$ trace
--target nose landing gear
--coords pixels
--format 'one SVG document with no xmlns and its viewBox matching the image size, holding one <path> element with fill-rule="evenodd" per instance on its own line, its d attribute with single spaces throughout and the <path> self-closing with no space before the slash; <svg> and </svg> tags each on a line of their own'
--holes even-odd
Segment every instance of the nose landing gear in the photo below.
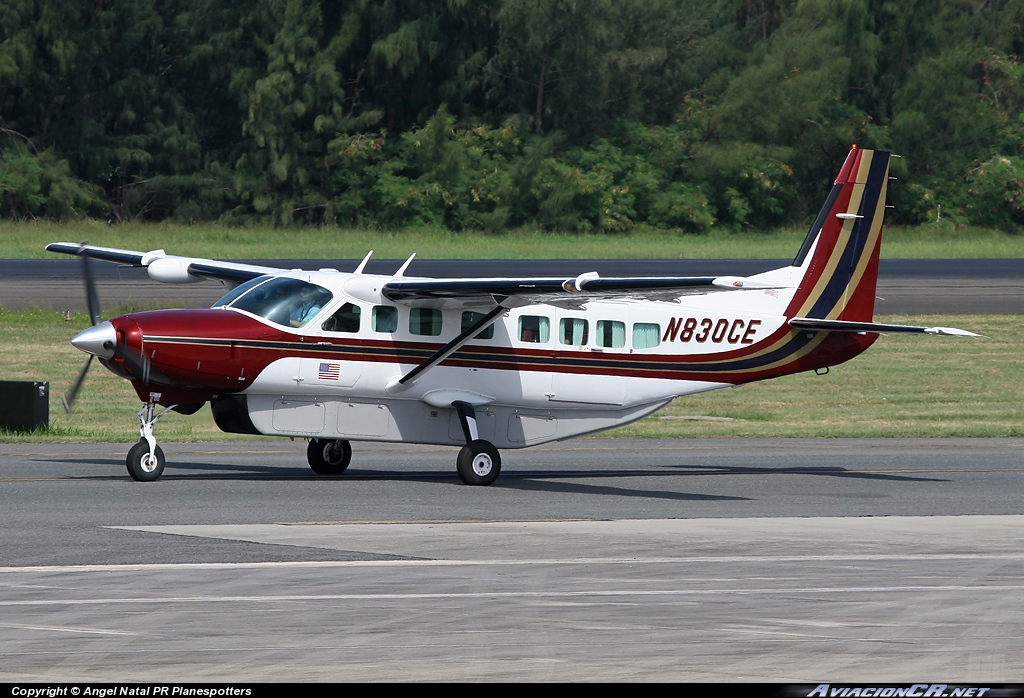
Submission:
<svg viewBox="0 0 1024 698">
<path fill-rule="evenodd" d="M 165 458 L 162 450 L 153 436 L 153 425 L 167 412 L 176 406 L 169 406 L 156 413 L 156 401 L 160 399 L 161 393 L 151 392 L 147 403 L 139 410 L 138 415 L 140 426 L 140 441 L 129 450 L 126 459 L 126 465 L 128 473 L 134 480 L 142 482 L 156 481 L 161 475 L 165 465 Z"/>
</svg>

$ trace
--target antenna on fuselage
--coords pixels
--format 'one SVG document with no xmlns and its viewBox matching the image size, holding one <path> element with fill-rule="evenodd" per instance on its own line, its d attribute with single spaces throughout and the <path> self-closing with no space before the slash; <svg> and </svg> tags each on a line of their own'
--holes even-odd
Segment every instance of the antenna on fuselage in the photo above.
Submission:
<svg viewBox="0 0 1024 698">
<path fill-rule="evenodd" d="M 365 256 L 356 268 L 353 273 L 356 274 L 362 274 L 367 264 L 373 253 L 373 250 L 370 250 Z"/>
<path fill-rule="evenodd" d="M 394 275 L 397 279 L 397 277 L 402 277 L 409 266 L 415 257 L 417 253 L 413 253 L 399 269 Z"/>
</svg>

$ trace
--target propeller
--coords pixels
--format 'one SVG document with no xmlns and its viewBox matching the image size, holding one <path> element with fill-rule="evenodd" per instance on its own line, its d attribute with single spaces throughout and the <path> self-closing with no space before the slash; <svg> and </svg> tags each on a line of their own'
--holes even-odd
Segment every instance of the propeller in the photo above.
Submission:
<svg viewBox="0 0 1024 698">
<path fill-rule="evenodd" d="M 143 353 L 118 344 L 116 332 L 110 322 L 102 322 L 101 317 L 100 305 L 89 257 L 86 254 L 86 242 L 82 241 L 79 245 L 78 254 L 82 262 L 82 271 L 85 285 L 87 306 L 92 325 L 72 339 L 72 344 L 90 354 L 72 387 L 62 399 L 62 405 L 66 413 L 70 414 L 93 360 L 97 356 L 108 359 L 118 357 L 129 371 L 147 385 L 152 381 L 162 385 L 174 385 L 175 381 L 158 369 L 154 369 L 150 358 Z"/>
<path fill-rule="evenodd" d="M 81 259 L 86 292 L 87 307 L 93 327 L 100 323 L 100 305 L 89 258 L 81 253 L 85 249 L 86 241 L 81 241 L 79 248 L 79 255 Z M 70 414 L 92 362 L 94 355 L 90 354 L 68 394 L 62 397 L 62 405 L 65 412 Z"/>
<path fill-rule="evenodd" d="M 100 323 L 100 305 L 94 279 L 91 268 L 91 264 L 88 256 L 81 255 L 83 274 L 86 290 L 86 297 L 88 310 L 93 327 Z M 85 240 L 80 245 L 80 251 L 84 251 L 85 245 Z"/>
<path fill-rule="evenodd" d="M 70 413 L 89 368 L 94 357 L 93 355 L 89 355 L 74 384 L 67 394 L 61 398 L 63 409 L 66 414 Z"/>
</svg>

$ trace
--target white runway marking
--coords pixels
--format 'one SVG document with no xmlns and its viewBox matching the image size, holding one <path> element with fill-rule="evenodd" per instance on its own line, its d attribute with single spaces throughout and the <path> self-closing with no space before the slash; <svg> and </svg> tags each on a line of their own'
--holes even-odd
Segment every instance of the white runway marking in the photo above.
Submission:
<svg viewBox="0 0 1024 698">
<path fill-rule="evenodd" d="M 9 624 L 0 624 L 0 627 L 24 630 L 34 630 L 52 632 L 74 633 L 87 634 L 110 635 L 134 635 L 135 633 L 123 631 L 93 629 L 66 627 L 42 626 Z"/>
<path fill-rule="evenodd" d="M 665 557 L 633 558 L 585 558 L 517 560 L 356 560 L 334 561 L 301 561 L 238 563 L 171 563 L 0 567 L 0 573 L 79 572 L 112 571 L 207 570 L 299 568 L 394 567 L 512 566 L 615 564 L 622 565 L 743 563 L 796 562 L 940 561 L 1015 560 L 1024 561 L 1024 552 L 1018 553 L 912 554 L 891 554 L 770 556 L 756 555 L 677 558 Z"/>
<path fill-rule="evenodd" d="M 192 525 L 117 527 L 123 530 L 334 550 L 348 553 L 403 558 L 409 561 L 544 561 L 548 562 L 657 560 L 680 561 L 699 559 L 776 559 L 876 556 L 941 555 L 1020 555 L 1019 532 L 1024 529 L 1024 515 L 991 516 L 747 518 L 732 519 L 649 519 L 494 522 L 311 524 Z"/>
<path fill-rule="evenodd" d="M 802 588 L 766 587 L 727 589 L 668 589 L 654 590 L 632 589 L 573 591 L 553 591 L 409 593 L 276 595 L 210 596 L 192 596 L 157 598 L 151 597 L 129 598 L 59 599 L 12 601 L 0 601 L 0 607 L 12 607 L 68 605 L 136 604 L 258 603 L 344 601 L 394 601 L 417 600 L 522 598 L 593 598 L 738 595 L 736 596 L 803 594 L 838 594 L 950 592 L 1003 592 L 1024 590 L 1024 585 L 940 585 L 928 586 L 905 586 L 819 587 Z"/>
</svg>

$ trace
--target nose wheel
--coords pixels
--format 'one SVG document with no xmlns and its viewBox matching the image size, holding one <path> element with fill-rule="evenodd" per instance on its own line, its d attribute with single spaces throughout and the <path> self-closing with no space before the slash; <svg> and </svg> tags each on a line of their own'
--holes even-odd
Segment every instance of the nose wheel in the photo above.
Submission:
<svg viewBox="0 0 1024 698">
<path fill-rule="evenodd" d="M 151 455 L 149 443 L 143 438 L 129 450 L 126 459 L 126 466 L 129 474 L 134 480 L 142 482 L 155 481 L 161 476 L 165 465 L 165 457 L 161 448 L 158 444 Z"/>
</svg>

